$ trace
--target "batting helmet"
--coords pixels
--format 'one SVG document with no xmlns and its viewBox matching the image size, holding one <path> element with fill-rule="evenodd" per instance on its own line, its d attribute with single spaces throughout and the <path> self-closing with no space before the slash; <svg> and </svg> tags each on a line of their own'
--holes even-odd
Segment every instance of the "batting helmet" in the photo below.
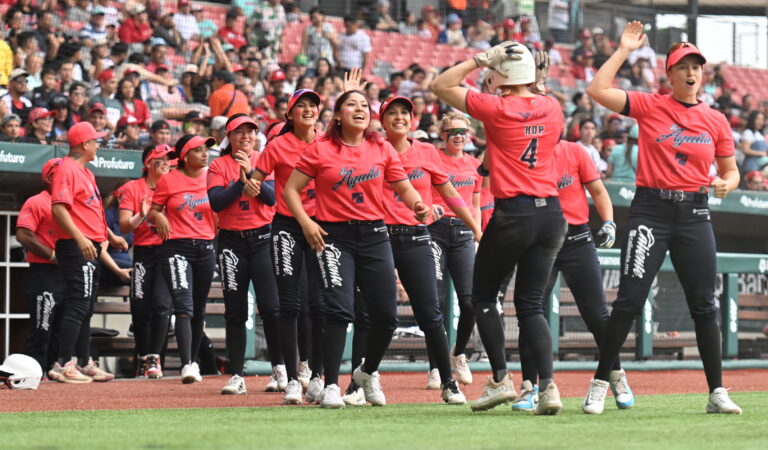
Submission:
<svg viewBox="0 0 768 450">
<path fill-rule="evenodd" d="M 7 357 L 2 365 L 0 365 L 0 380 L 11 389 L 37 389 L 42 377 L 42 370 L 37 361 L 29 356 L 22 354 L 12 354 Z"/>
<path fill-rule="evenodd" d="M 518 60 L 506 60 L 493 67 L 488 73 L 484 81 L 489 93 L 495 93 L 497 89 L 502 86 L 517 85 L 527 85 L 535 82 L 536 70 L 535 62 L 533 56 L 527 48 L 521 45 L 523 52 L 518 55 L 522 58 Z"/>
</svg>

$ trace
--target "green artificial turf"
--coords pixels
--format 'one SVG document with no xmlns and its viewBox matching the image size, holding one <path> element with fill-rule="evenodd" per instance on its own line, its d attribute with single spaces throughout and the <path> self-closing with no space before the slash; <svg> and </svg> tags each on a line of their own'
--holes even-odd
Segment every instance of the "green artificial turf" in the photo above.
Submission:
<svg viewBox="0 0 768 450">
<path fill-rule="evenodd" d="M 709 415 L 705 413 L 706 395 L 700 394 L 638 397 L 634 409 L 618 412 L 609 396 L 605 413 L 601 416 L 590 416 L 580 413 L 580 399 L 566 399 L 564 414 L 554 417 L 536 417 L 526 413 L 513 413 L 507 405 L 482 413 L 472 413 L 468 407 L 451 407 L 440 404 L 394 405 L 381 408 L 364 407 L 333 411 L 312 407 L 90 411 L 0 414 L 0 433 L 3 449 L 28 448 L 106 449 L 117 448 L 211 448 L 222 449 L 243 448 L 340 449 L 401 448 L 416 449 L 537 448 L 598 449 L 649 448 L 658 449 L 747 448 L 764 449 L 768 444 L 768 392 L 734 393 L 731 397 L 746 411 L 743 416 Z"/>
</svg>

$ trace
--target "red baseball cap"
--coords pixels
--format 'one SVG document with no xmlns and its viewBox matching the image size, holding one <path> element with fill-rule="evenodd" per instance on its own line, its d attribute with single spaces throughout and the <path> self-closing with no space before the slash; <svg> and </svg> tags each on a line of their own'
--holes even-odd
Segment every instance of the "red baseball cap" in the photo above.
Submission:
<svg viewBox="0 0 768 450">
<path fill-rule="evenodd" d="M 178 159 L 183 160 L 187 154 L 191 149 L 199 147 L 204 146 L 209 148 L 216 144 L 216 140 L 211 137 L 193 136 L 184 142 L 183 143 L 182 148 L 178 152 Z M 178 142 L 177 147 L 178 149 Z"/>
<path fill-rule="evenodd" d="M 237 63 L 233 63 L 232 66 L 232 72 L 234 73 L 245 70 L 245 69 L 241 64 Z"/>
<path fill-rule="evenodd" d="M 515 27 L 516 23 L 512 18 L 507 18 L 503 21 L 502 25 L 504 29 L 510 29 Z"/>
<path fill-rule="evenodd" d="M 131 115 L 127 115 L 129 116 L 121 116 L 118 121 L 116 125 L 118 127 L 130 125 L 139 126 L 139 122 L 138 119 Z"/>
<path fill-rule="evenodd" d="M 152 159 L 160 158 L 169 154 L 173 152 L 173 150 L 170 146 L 163 144 L 155 146 L 147 155 L 143 162 L 145 168 Z"/>
<path fill-rule="evenodd" d="M 269 82 L 283 81 L 287 78 L 282 70 L 275 70 L 270 76 Z"/>
<path fill-rule="evenodd" d="M 301 89 L 294 92 L 289 99 L 287 113 L 289 113 L 294 106 L 302 97 L 307 96 L 311 97 L 318 106 L 320 105 L 321 101 L 320 95 L 316 92 L 312 90 L 308 89 Z"/>
<path fill-rule="evenodd" d="M 259 128 L 258 124 L 249 116 L 245 115 L 236 118 L 226 125 L 226 133 L 228 134 L 244 124 L 249 124 L 253 126 L 257 131 Z"/>
<path fill-rule="evenodd" d="M 685 57 L 689 55 L 694 55 L 699 57 L 702 64 L 706 64 L 706 58 L 701 53 L 697 47 L 687 42 L 684 42 L 675 44 L 670 48 L 675 48 L 668 54 L 666 66 L 666 71 L 669 71 L 671 67 L 680 62 Z"/>
<path fill-rule="evenodd" d="M 114 72 L 111 70 L 105 70 L 100 73 L 98 77 L 98 82 L 103 83 L 112 79 L 115 78 Z"/>
<path fill-rule="evenodd" d="M 178 3 L 179 6 L 190 5 L 190 0 L 179 0 Z"/>
<path fill-rule="evenodd" d="M 82 144 L 87 141 L 98 139 L 105 136 L 108 132 L 97 132 L 90 122 L 84 121 L 76 124 L 71 127 L 68 132 L 68 139 L 70 147 L 73 147 Z"/>
<path fill-rule="evenodd" d="M 40 119 L 47 118 L 56 114 L 54 112 L 42 107 L 38 107 L 31 110 L 28 117 L 28 121 L 34 121 Z"/>
<path fill-rule="evenodd" d="M 62 161 L 62 158 L 53 158 L 45 162 L 42 168 L 42 179 L 44 183 L 48 184 L 48 178 L 55 167 L 59 165 Z"/>
<path fill-rule="evenodd" d="M 106 115 L 107 113 L 106 109 L 102 103 L 95 103 L 89 108 L 88 113 L 91 114 L 95 112 L 101 112 L 101 113 Z"/>
<path fill-rule="evenodd" d="M 379 111 L 379 115 L 382 116 L 389 107 L 392 104 L 396 102 L 404 104 L 408 110 L 412 115 L 414 106 L 411 100 L 405 97 L 399 96 L 395 96 L 397 97 L 392 97 L 383 102 L 380 107 Z"/>
</svg>

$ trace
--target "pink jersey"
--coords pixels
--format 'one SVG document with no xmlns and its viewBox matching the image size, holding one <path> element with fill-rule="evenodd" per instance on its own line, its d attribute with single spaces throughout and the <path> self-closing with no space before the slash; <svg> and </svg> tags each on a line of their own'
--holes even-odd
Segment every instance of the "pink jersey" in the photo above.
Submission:
<svg viewBox="0 0 768 450">
<path fill-rule="evenodd" d="M 394 183 L 408 178 L 397 153 L 388 141 L 380 140 L 372 142 L 366 140 L 358 146 L 337 145 L 328 139 L 320 138 L 313 143 L 305 150 L 295 169 L 315 179 L 316 199 L 316 218 L 322 221 L 337 222 L 349 220 L 379 220 L 385 217 L 385 208 L 382 200 L 385 183 Z"/>
<path fill-rule="evenodd" d="M 274 216 L 275 208 L 265 204 L 256 197 L 250 198 L 242 194 L 240 198 L 218 213 L 219 229 L 235 230 L 239 231 L 259 228 L 271 223 Z M 207 189 L 218 186 L 226 188 L 240 179 L 240 166 L 230 154 L 215 159 L 209 166 L 207 181 Z M 250 155 L 250 162 L 251 168 L 259 157 L 259 153 L 255 151 Z"/>
<path fill-rule="evenodd" d="M 399 157 L 410 182 L 421 196 L 423 202 L 428 205 L 432 203 L 432 186 L 447 183 L 449 180 L 436 149 L 430 144 L 414 140 L 410 148 L 403 153 Z M 384 219 L 387 224 L 396 225 L 417 225 L 421 223 L 415 218 L 414 213 L 403 201 L 390 184 L 385 184 L 383 201 L 384 201 L 386 215 Z"/>
<path fill-rule="evenodd" d="M 275 191 L 277 202 L 277 213 L 291 217 L 293 216 L 286 204 L 283 195 L 285 185 L 303 152 L 310 145 L 289 132 L 275 138 L 267 144 L 263 152 L 256 162 L 255 169 L 266 175 L 275 172 Z M 301 192 L 302 205 L 309 216 L 315 216 L 315 197 L 314 180 Z M 318 131 L 313 142 L 323 135 Z"/>
<path fill-rule="evenodd" d="M 637 182 L 637 186 L 650 188 L 702 192 L 710 185 L 709 170 L 715 157 L 729 157 L 735 154 L 732 132 L 724 115 L 703 103 L 688 108 L 668 95 L 650 94 L 635 92 L 628 92 L 630 116 L 638 121 L 639 128 Z"/>
<path fill-rule="evenodd" d="M 601 176 L 593 161 L 585 149 L 579 144 L 565 141 L 561 141 L 555 148 L 555 154 L 557 165 L 557 183 L 562 211 L 566 220 L 569 225 L 582 225 L 589 222 L 589 208 L 584 185 L 600 179 Z"/>
<path fill-rule="evenodd" d="M 171 229 L 170 239 L 202 239 L 209 240 L 215 238 L 215 218 L 208 199 L 206 185 L 206 175 L 204 170 L 197 178 L 191 178 L 184 174 L 181 169 L 176 169 L 161 177 L 156 188 L 152 203 L 165 207 L 165 213 Z"/>
<path fill-rule="evenodd" d="M 492 216 L 495 208 L 495 204 L 493 195 L 490 190 L 490 185 L 481 189 L 480 201 L 481 219 L 481 223 L 482 231 L 486 231 L 485 230 Z"/>
<path fill-rule="evenodd" d="M 64 157 L 53 172 L 51 187 L 52 197 L 52 204 L 65 204 L 75 225 L 86 238 L 96 242 L 104 242 L 107 238 L 107 225 L 99 191 L 93 173 L 69 157 Z M 57 223 L 56 232 L 57 239 L 73 239 Z"/>
<path fill-rule="evenodd" d="M 154 191 L 147 184 L 144 177 L 130 181 L 119 188 L 116 192 L 120 209 L 130 211 L 132 215 L 140 212 L 143 199 L 150 201 L 150 207 L 154 195 Z M 155 226 L 145 219 L 134 231 L 134 245 L 141 246 L 152 246 L 159 245 L 163 242 L 158 235 Z"/>
<path fill-rule="evenodd" d="M 463 153 L 457 158 L 453 158 L 442 151 L 437 152 L 452 184 L 472 212 L 473 194 L 481 192 L 482 177 L 477 173 L 477 169 L 480 164 L 479 160 L 467 154 Z M 456 217 L 456 215 L 446 204 L 443 198 L 434 190 L 433 195 L 434 203 L 442 206 L 444 210 L 444 215 L 448 217 Z"/>
<path fill-rule="evenodd" d="M 51 249 L 55 249 L 56 238 L 55 235 L 56 222 L 52 215 L 51 194 L 47 191 L 43 191 L 38 194 L 31 197 L 24 203 L 18 216 L 16 226 L 18 228 L 25 228 L 33 232 L 41 244 Z M 27 250 L 26 255 L 26 262 L 31 263 L 52 263 L 47 259 L 39 256 Z"/>
<path fill-rule="evenodd" d="M 471 116 L 482 121 L 486 131 L 488 166 L 491 172 L 491 190 L 495 198 L 508 198 L 521 195 L 540 197 L 558 196 L 554 172 L 554 147 L 562 134 L 564 119 L 559 102 L 551 97 L 541 96 L 529 97 L 507 96 L 503 97 L 489 94 L 483 94 L 469 91 L 466 98 L 467 109 Z"/>
</svg>

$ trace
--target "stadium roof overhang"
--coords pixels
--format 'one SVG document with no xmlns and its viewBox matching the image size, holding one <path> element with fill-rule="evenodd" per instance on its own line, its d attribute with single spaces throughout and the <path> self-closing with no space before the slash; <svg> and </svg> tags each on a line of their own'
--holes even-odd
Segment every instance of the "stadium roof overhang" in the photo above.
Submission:
<svg viewBox="0 0 768 450">
<path fill-rule="evenodd" d="M 726 1 L 708 0 L 698 0 L 698 15 L 730 15 L 763 16 L 767 15 L 768 5 L 768 0 L 730 0 Z M 582 1 L 589 4 L 600 4 L 608 6 L 623 7 L 643 7 L 655 9 L 662 13 L 675 14 L 690 14 L 693 2 L 694 1 L 682 0 L 583 0 Z"/>
</svg>

